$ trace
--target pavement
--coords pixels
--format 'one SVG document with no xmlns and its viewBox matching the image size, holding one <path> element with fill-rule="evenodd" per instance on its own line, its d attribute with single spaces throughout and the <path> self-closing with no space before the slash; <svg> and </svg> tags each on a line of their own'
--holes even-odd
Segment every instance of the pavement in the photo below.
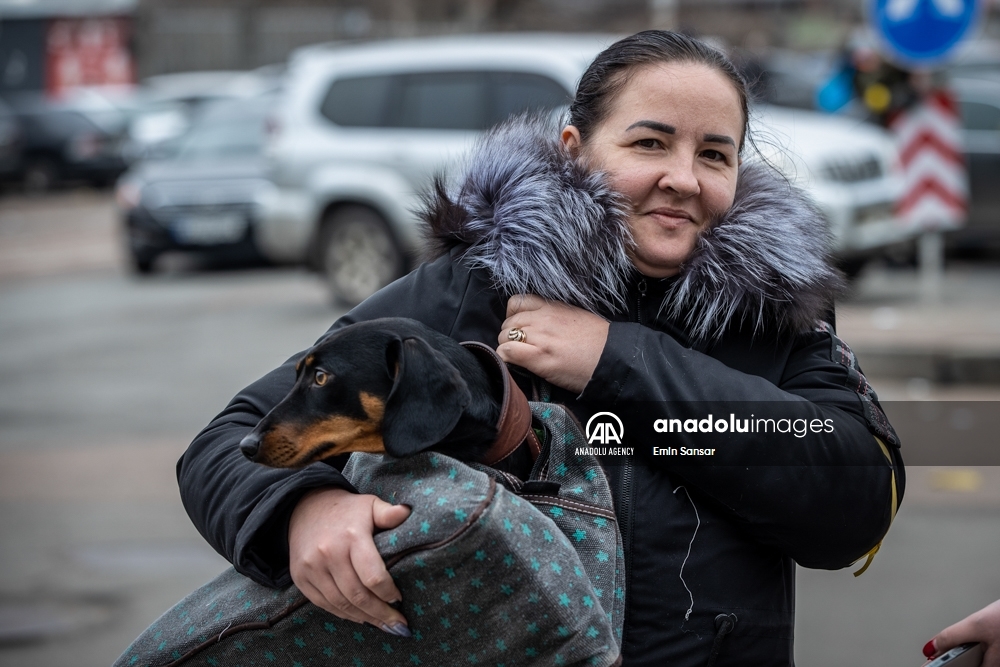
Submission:
<svg viewBox="0 0 1000 667">
<path fill-rule="evenodd" d="M 35 199 L 12 196 L 0 199 L 0 667 L 106 667 L 164 610 L 227 566 L 193 529 L 180 503 L 172 467 L 194 434 L 242 387 L 314 341 L 337 315 L 316 277 L 293 268 L 199 271 L 183 260 L 171 259 L 161 274 L 142 280 L 124 272 L 116 221 L 109 193 L 76 191 Z M 920 647 L 941 628 L 1000 597 L 1000 465 L 979 465 L 982 449 L 956 454 L 965 440 L 1000 452 L 997 436 L 969 437 L 988 419 L 1000 399 L 1000 385 L 987 373 L 941 371 L 941 359 L 976 359 L 973 370 L 1000 355 L 1000 266 L 981 264 L 951 264 L 936 300 L 921 295 L 914 271 L 874 266 L 857 280 L 854 294 L 838 306 L 838 333 L 851 344 L 887 408 L 917 412 L 892 422 L 911 431 L 902 439 L 909 465 L 906 497 L 895 524 L 869 571 L 856 580 L 848 570 L 825 572 L 800 569 L 797 576 L 796 662 L 809 667 L 833 667 L 843 664 L 919 666 Z M 933 443 L 928 465 L 912 465 L 912 439 L 937 427 L 951 429 Z"/>
<path fill-rule="evenodd" d="M 938 384 L 1000 384 L 1000 264 L 956 263 L 948 267 L 936 291 L 924 291 L 917 269 L 873 266 L 854 283 L 852 296 L 837 307 L 837 327 L 840 334 L 854 349 L 866 374 L 875 377 L 914 380 L 913 387 L 920 387 L 920 381 Z"/>
</svg>

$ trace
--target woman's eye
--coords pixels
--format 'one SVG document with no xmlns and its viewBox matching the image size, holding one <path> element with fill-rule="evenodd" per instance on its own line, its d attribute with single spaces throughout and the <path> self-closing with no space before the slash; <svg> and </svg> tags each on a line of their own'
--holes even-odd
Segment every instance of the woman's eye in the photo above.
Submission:
<svg viewBox="0 0 1000 667">
<path fill-rule="evenodd" d="M 321 386 L 325 385 L 329 381 L 329 376 L 325 371 L 317 370 L 314 375 L 314 381 L 316 385 Z"/>
<path fill-rule="evenodd" d="M 659 145 L 659 141 L 655 139 L 641 139 L 635 142 L 637 146 L 644 148 L 655 148 Z"/>
<path fill-rule="evenodd" d="M 719 151 L 713 150 L 708 150 L 703 152 L 703 156 L 707 158 L 712 161 L 724 162 L 728 159 L 725 154 Z"/>
</svg>

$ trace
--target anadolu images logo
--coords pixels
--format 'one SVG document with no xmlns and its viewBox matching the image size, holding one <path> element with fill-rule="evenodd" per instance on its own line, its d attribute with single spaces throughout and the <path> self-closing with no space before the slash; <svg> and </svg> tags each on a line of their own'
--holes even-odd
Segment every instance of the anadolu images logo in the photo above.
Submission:
<svg viewBox="0 0 1000 667">
<path fill-rule="evenodd" d="M 624 429 L 622 421 L 614 414 L 610 412 L 600 412 L 593 415 L 588 421 L 585 428 L 585 432 L 588 444 L 598 443 L 602 445 L 606 445 L 612 443 L 622 444 L 622 440 L 624 436 Z"/>
</svg>

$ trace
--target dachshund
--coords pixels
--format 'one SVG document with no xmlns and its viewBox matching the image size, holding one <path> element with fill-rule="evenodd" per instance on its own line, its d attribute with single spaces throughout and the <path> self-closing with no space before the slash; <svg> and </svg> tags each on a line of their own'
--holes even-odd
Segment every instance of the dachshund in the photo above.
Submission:
<svg viewBox="0 0 1000 667">
<path fill-rule="evenodd" d="M 480 343 L 459 343 L 413 319 L 384 318 L 351 324 L 326 336 L 297 362 L 295 386 L 239 444 L 247 459 L 273 467 L 296 468 L 351 452 L 385 453 L 398 459 L 430 449 L 458 459 L 530 472 L 530 464 L 540 448 L 532 431 L 528 402 L 493 349 Z"/>
</svg>

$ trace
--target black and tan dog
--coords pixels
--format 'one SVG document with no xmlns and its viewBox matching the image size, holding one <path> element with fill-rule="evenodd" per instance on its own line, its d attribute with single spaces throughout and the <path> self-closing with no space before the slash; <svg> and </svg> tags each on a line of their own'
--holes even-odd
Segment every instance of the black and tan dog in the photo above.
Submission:
<svg viewBox="0 0 1000 667">
<path fill-rule="evenodd" d="M 540 449 L 532 432 L 527 401 L 492 348 L 479 343 L 459 343 L 412 319 L 385 318 L 350 325 L 331 334 L 306 353 L 296 366 L 297 376 L 293 389 L 240 443 L 241 450 L 251 460 L 275 467 L 300 467 L 349 452 L 384 452 L 396 457 L 406 457 L 431 448 L 464 461 L 479 461 L 493 466 L 502 461 L 521 469 Z"/>
</svg>

